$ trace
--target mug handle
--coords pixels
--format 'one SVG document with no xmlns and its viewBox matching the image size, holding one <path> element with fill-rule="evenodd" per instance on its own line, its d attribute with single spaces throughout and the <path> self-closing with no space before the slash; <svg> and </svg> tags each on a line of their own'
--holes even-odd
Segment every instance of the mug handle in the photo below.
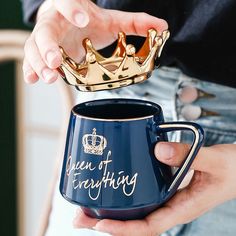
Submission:
<svg viewBox="0 0 236 236">
<path fill-rule="evenodd" d="M 181 166 L 174 175 L 173 179 L 169 185 L 165 190 L 165 198 L 166 200 L 172 196 L 177 190 L 183 179 L 187 173 L 203 142 L 204 136 L 204 132 L 200 125 L 190 122 L 172 122 L 168 123 L 164 123 L 157 126 L 159 132 L 166 132 L 184 130 L 189 130 L 193 133 L 194 137 L 194 139 L 191 147 L 186 157 Z"/>
</svg>

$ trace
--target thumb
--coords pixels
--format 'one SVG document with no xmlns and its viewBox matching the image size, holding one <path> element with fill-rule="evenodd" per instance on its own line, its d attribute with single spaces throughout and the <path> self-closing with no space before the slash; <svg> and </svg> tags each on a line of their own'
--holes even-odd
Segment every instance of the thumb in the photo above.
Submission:
<svg viewBox="0 0 236 236">
<path fill-rule="evenodd" d="M 89 23 L 90 19 L 90 15 L 94 15 L 99 9 L 92 1 L 88 0 L 54 0 L 54 5 L 59 12 L 70 22 L 74 25 L 80 28 L 82 28 L 86 27 Z"/>
<path fill-rule="evenodd" d="M 172 166 L 177 167 L 181 166 L 190 150 L 190 145 L 181 143 L 169 142 L 160 142 L 156 144 L 154 152 L 158 160 L 168 165 Z M 220 150 L 214 146 L 210 147 L 202 147 L 199 151 L 192 164 L 191 168 L 195 170 L 206 172 L 211 172 L 211 170 L 214 170 L 219 168 L 219 162 L 221 162 L 222 158 L 221 152 L 217 151 Z"/>
</svg>

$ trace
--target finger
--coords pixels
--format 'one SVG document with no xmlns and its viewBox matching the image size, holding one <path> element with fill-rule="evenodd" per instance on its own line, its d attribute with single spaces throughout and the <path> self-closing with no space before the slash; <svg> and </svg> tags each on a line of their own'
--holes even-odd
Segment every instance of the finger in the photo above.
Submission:
<svg viewBox="0 0 236 236">
<path fill-rule="evenodd" d="M 98 7 L 89 0 L 76 0 L 78 1 L 70 0 L 54 0 L 54 4 L 56 8 L 66 19 L 74 25 L 80 28 L 82 28 L 86 27 L 89 23 L 90 19 L 90 15 L 91 15 L 95 14 L 93 8 L 99 9 Z"/>
<path fill-rule="evenodd" d="M 181 143 L 167 142 L 159 142 L 155 147 L 154 151 L 156 156 L 158 160 L 168 165 L 177 167 L 181 165 L 186 158 L 188 154 L 190 149 L 190 145 Z M 201 171 L 210 172 L 215 169 L 220 167 L 220 163 L 224 164 L 223 163 L 221 152 L 218 152 L 216 148 L 212 147 L 202 147 L 195 158 L 191 167 L 192 169 Z"/>
<path fill-rule="evenodd" d="M 225 198 L 225 194 L 224 191 L 219 191 L 219 187 L 223 185 L 219 185 L 219 180 L 211 177 L 208 173 L 204 173 L 199 171 L 196 171 L 190 185 L 186 188 L 179 191 L 161 208 L 160 208 L 151 214 L 146 218 L 150 225 L 154 225 L 155 221 L 155 226 L 158 231 L 156 233 L 160 234 L 168 230 L 174 226 L 180 224 L 185 224 L 190 222 L 202 215 L 211 209 L 227 200 L 229 198 Z M 217 192 L 217 197 L 215 196 Z"/>
<path fill-rule="evenodd" d="M 58 32 L 60 31 L 57 24 L 54 24 L 52 21 L 53 18 L 46 18 L 40 23 L 38 27 L 36 27 L 34 31 L 34 35 L 35 41 L 42 58 L 49 68 L 54 69 L 55 69 L 61 65 L 62 59 L 61 53 L 59 47 Z"/>
<path fill-rule="evenodd" d="M 92 228 L 96 225 L 99 220 L 94 218 L 88 217 L 90 216 L 85 215 L 81 209 L 78 209 L 76 215 L 76 216 L 73 221 L 73 224 L 75 228 Z"/>
<path fill-rule="evenodd" d="M 54 82 L 57 78 L 58 77 L 58 73 L 56 71 L 49 69 L 45 63 L 44 62 L 41 56 L 33 38 L 34 37 L 31 37 L 26 41 L 24 51 L 25 49 L 25 56 L 27 61 L 30 62 L 30 65 L 34 71 L 35 71 L 38 76 L 39 77 L 43 79 L 46 83 L 50 83 Z"/>
<path fill-rule="evenodd" d="M 108 233 L 114 236 L 128 236 L 133 235 L 137 236 L 150 235 L 154 235 L 151 231 L 152 228 L 149 226 L 146 220 L 131 220 L 127 221 L 109 220 L 102 220 L 98 222 L 94 228 L 96 230 L 101 232 Z"/>
<path fill-rule="evenodd" d="M 166 205 L 149 215 L 146 219 L 149 223 L 153 230 L 156 234 L 154 235 L 159 235 L 165 232 L 175 226 L 181 224 L 185 224 L 190 222 L 196 218 L 203 214 L 209 209 L 213 207 L 211 201 L 206 201 L 207 197 L 205 193 L 203 195 L 205 196 L 197 196 L 199 197 L 194 196 L 188 197 L 191 195 L 187 189 L 185 189 L 178 192 Z M 198 191 L 198 195 L 200 195 L 202 191 Z"/>
<path fill-rule="evenodd" d="M 38 77 L 37 75 L 30 65 L 26 59 L 24 59 L 23 64 L 22 71 L 23 69 L 24 78 L 25 82 L 31 84 L 32 84 L 38 81 Z"/>
<path fill-rule="evenodd" d="M 146 36 L 147 32 L 147 30 L 151 28 L 155 28 L 159 33 L 162 33 L 163 31 L 168 29 L 168 25 L 166 21 L 162 19 L 152 16 L 146 13 L 136 13 L 126 12 L 114 10 L 104 10 L 110 13 L 114 21 L 112 21 L 114 25 L 111 26 L 111 28 L 115 29 L 119 28 L 121 32 L 122 31 L 129 35 Z"/>
</svg>

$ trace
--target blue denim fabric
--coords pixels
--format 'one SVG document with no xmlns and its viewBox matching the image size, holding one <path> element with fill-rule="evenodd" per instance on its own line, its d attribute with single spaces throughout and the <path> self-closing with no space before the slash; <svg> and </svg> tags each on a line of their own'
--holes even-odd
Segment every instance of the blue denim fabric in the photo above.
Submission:
<svg viewBox="0 0 236 236">
<path fill-rule="evenodd" d="M 236 143 L 236 89 L 199 80 L 185 76 L 180 70 L 173 68 L 162 67 L 155 71 L 150 79 L 142 84 L 135 85 L 121 89 L 92 93 L 79 93 L 79 102 L 93 99 L 121 97 L 126 98 L 133 98 L 146 99 L 157 103 L 162 106 L 166 121 L 179 120 L 184 120 L 180 112 L 183 105 L 177 95 L 180 86 L 185 85 L 189 85 L 214 95 L 214 98 L 201 98 L 193 102 L 192 104 L 211 111 L 219 113 L 217 116 L 205 116 L 193 121 L 200 124 L 204 128 L 205 134 L 205 146 L 210 146 L 215 144 Z M 176 226 L 161 236 L 205 236 L 209 235 L 218 236 L 232 236 L 236 235 L 236 199 L 225 203 L 217 207 L 189 224 Z M 175 141 L 190 142 L 191 135 L 187 134 L 176 133 L 170 135 L 171 141 Z"/>
</svg>

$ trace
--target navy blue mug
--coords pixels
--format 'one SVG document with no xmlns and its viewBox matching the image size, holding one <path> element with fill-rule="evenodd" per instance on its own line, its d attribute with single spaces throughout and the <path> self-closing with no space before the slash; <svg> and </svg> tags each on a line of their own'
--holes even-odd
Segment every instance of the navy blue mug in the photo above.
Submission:
<svg viewBox="0 0 236 236">
<path fill-rule="evenodd" d="M 66 145 L 60 183 L 60 191 L 64 198 L 70 202 L 79 205 L 86 214 L 92 217 L 101 219 L 106 218 L 123 220 L 143 218 L 169 200 L 176 192 L 202 144 L 203 138 L 203 129 L 197 124 L 189 122 L 177 122 L 165 123 L 163 117 L 162 108 L 158 105 L 148 101 L 132 99 L 104 99 L 86 102 L 76 105 L 72 110 L 68 129 Z M 162 141 L 168 141 L 167 136 L 167 132 L 178 130 L 190 130 L 193 134 L 194 138 L 193 143 L 184 161 L 175 174 L 173 175 L 170 167 L 158 161 L 154 154 L 154 147 L 157 142 Z"/>
</svg>

